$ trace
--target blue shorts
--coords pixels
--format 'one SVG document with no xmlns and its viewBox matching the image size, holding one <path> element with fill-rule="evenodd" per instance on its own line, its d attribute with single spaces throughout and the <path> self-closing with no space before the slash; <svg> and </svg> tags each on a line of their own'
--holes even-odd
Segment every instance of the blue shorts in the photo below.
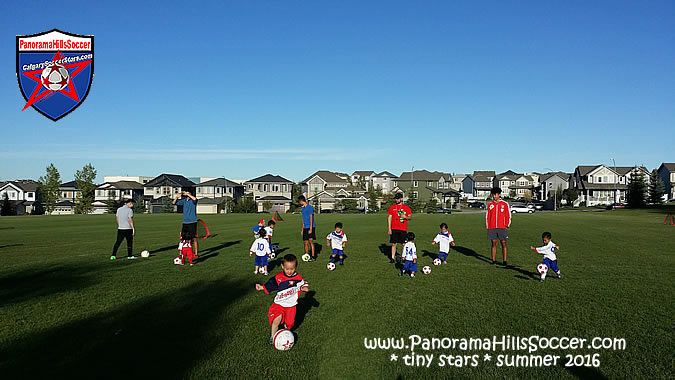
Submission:
<svg viewBox="0 0 675 380">
<path fill-rule="evenodd" d="M 334 256 L 336 255 L 341 257 L 342 255 L 343 257 L 344 252 L 343 250 L 337 249 L 333 249 L 332 251 L 332 255 Z"/>
<path fill-rule="evenodd" d="M 267 255 L 263 256 L 257 256 L 256 254 L 255 259 L 255 266 L 263 267 L 268 265 L 268 257 Z"/>
<path fill-rule="evenodd" d="M 415 262 L 406 260 L 405 262 L 402 270 L 403 272 L 408 271 L 413 272 L 417 272 L 417 263 Z"/>
<path fill-rule="evenodd" d="M 547 267 L 557 273 L 558 271 L 559 273 L 559 269 L 557 265 L 557 260 L 551 260 L 547 258 L 544 258 L 542 262 L 543 264 L 547 265 Z"/>
<path fill-rule="evenodd" d="M 438 258 L 442 261 L 446 261 L 448 256 L 448 253 L 446 252 L 439 252 L 438 254 Z"/>
</svg>

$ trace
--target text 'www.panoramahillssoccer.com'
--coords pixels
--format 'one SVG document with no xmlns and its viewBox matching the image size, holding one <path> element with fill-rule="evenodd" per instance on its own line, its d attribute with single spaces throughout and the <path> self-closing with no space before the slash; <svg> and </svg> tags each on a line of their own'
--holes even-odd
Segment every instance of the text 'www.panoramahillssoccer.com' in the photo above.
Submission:
<svg viewBox="0 0 675 380">
<path fill-rule="evenodd" d="M 481 365 L 492 365 L 498 367 L 546 367 L 553 366 L 576 367 L 601 367 L 601 351 L 625 351 L 627 341 L 623 338 L 594 337 L 590 338 L 569 337 L 513 336 L 507 335 L 482 338 L 429 338 L 416 335 L 406 337 L 364 337 L 364 347 L 369 350 L 387 351 L 387 359 L 392 362 L 399 362 L 406 366 L 429 368 L 433 365 L 440 367 L 477 367 Z"/>
</svg>

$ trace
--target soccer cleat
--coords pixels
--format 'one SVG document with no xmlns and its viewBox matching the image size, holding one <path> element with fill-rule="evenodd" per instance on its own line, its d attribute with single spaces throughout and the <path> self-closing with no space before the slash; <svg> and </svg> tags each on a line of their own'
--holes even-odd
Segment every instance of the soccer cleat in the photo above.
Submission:
<svg viewBox="0 0 675 380">
<path fill-rule="evenodd" d="M 191 263 L 190 266 L 191 266 L 195 265 Z"/>
<path fill-rule="evenodd" d="M 496 265 L 496 261 L 492 260 L 491 263 L 491 265 Z"/>
<path fill-rule="evenodd" d="M 395 261 L 394 259 L 390 259 L 389 263 L 391 264 L 396 262 Z"/>
<path fill-rule="evenodd" d="M 116 258 L 116 256 L 112 255 L 111 257 L 110 255 L 110 260 L 115 260 Z"/>
<path fill-rule="evenodd" d="M 314 257 L 310 257 L 310 260 L 309 258 L 308 262 L 312 262 L 316 261 L 316 258 Z"/>
<path fill-rule="evenodd" d="M 274 336 L 270 336 L 269 341 L 268 339 L 268 344 L 273 345 L 274 342 L 273 337 Z"/>
<path fill-rule="evenodd" d="M 562 281 L 563 278 L 561 274 L 559 272 L 557 275 L 558 279 L 561 279 Z"/>
<path fill-rule="evenodd" d="M 447 261 L 443 261 L 443 264 L 447 264 Z"/>
<path fill-rule="evenodd" d="M 128 256 L 127 259 L 132 260 L 132 259 L 136 259 L 136 257 L 134 256 Z"/>
<path fill-rule="evenodd" d="M 254 270 L 254 272 L 252 273 L 257 274 L 258 272 L 258 270 Z"/>
<path fill-rule="evenodd" d="M 507 261 L 503 261 L 503 265 L 504 267 L 508 267 Z"/>
<path fill-rule="evenodd" d="M 410 276 L 410 278 L 414 278 L 415 277 L 414 273 L 411 273 Z"/>
<path fill-rule="evenodd" d="M 263 274 L 266 276 L 270 275 L 269 274 L 266 270 Z"/>
<path fill-rule="evenodd" d="M 339 265 L 340 263 L 340 265 L 344 265 L 343 261 L 340 261 Z"/>
<path fill-rule="evenodd" d="M 539 282 L 542 283 L 546 280 L 543 279 L 540 279 Z"/>
</svg>

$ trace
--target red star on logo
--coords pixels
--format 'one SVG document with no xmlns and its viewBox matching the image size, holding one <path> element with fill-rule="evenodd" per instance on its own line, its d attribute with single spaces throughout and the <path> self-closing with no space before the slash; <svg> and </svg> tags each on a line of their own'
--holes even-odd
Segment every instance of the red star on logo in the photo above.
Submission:
<svg viewBox="0 0 675 380">
<path fill-rule="evenodd" d="M 76 102 L 80 101 L 74 87 L 72 79 L 76 76 L 87 66 L 91 63 L 91 59 L 64 65 L 66 69 L 77 67 L 76 70 L 69 74 L 71 79 L 70 83 L 63 89 L 56 91 L 49 90 L 42 86 L 41 75 L 43 69 L 38 69 L 21 73 L 38 83 L 23 109 L 22 111 L 37 102 L 45 99 L 57 92 L 59 92 L 71 98 Z M 52 61 L 63 59 L 62 52 L 58 51 L 52 59 Z M 39 90 L 44 89 L 44 92 Z"/>
</svg>

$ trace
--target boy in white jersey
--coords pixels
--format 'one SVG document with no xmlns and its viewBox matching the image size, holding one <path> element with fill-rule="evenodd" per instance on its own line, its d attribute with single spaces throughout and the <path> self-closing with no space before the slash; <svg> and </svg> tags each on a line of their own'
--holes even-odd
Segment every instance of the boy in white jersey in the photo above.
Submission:
<svg viewBox="0 0 675 380">
<path fill-rule="evenodd" d="M 332 254 L 330 260 L 331 264 L 335 261 L 335 257 L 339 255 L 339 264 L 343 266 L 344 247 L 348 240 L 346 235 L 342 229 L 344 225 L 339 222 L 335 224 L 335 231 L 328 234 L 327 239 L 327 245 L 331 245 L 332 249 Z"/>
<path fill-rule="evenodd" d="M 438 258 L 444 263 L 442 264 L 447 264 L 447 259 L 449 250 L 451 245 L 455 246 L 454 240 L 448 229 L 447 223 L 441 223 L 440 228 L 441 230 L 435 238 L 432 243 L 432 245 L 439 244 L 439 249 Z"/>
<path fill-rule="evenodd" d="M 272 244 L 272 237 L 273 235 L 276 222 L 273 220 L 269 220 L 267 224 L 269 224 L 264 228 L 266 232 L 266 237 L 270 246 L 270 250 L 271 252 L 275 252 L 275 247 L 279 248 L 277 244 Z"/>
<path fill-rule="evenodd" d="M 414 241 L 416 235 L 412 232 L 407 232 L 407 241 L 403 248 L 403 254 L 402 258 L 404 261 L 404 265 L 401 271 L 401 276 L 403 277 L 406 271 L 410 271 L 410 276 L 412 279 L 417 271 L 417 260 L 416 247 Z"/>
<path fill-rule="evenodd" d="M 551 239 L 552 237 L 550 232 L 545 232 L 542 234 L 543 246 L 539 247 L 530 246 L 530 249 L 534 250 L 538 253 L 543 255 L 543 259 L 542 264 L 546 265 L 548 268 L 553 270 L 557 275 L 559 279 L 563 279 L 561 273 L 557 265 L 557 257 L 555 251 L 559 249 L 559 246 L 552 242 Z M 546 275 L 546 270 L 541 275 L 540 282 L 544 282 Z"/>
<path fill-rule="evenodd" d="M 258 237 L 253 243 L 250 249 L 249 257 L 250 256 L 255 253 L 255 268 L 254 273 L 257 274 L 260 267 L 263 269 L 263 273 L 266 277 L 268 274 L 267 268 L 268 264 L 268 255 L 271 253 L 268 240 L 266 238 L 266 232 L 264 228 L 260 228 L 258 232 Z"/>
</svg>

